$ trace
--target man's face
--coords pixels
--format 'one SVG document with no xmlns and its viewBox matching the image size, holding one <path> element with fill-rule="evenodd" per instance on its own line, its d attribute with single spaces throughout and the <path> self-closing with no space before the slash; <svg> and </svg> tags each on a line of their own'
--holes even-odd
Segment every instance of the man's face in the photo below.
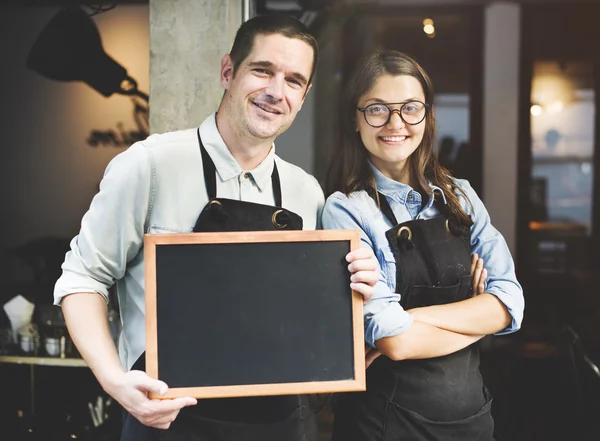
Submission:
<svg viewBox="0 0 600 441">
<path fill-rule="evenodd" d="M 248 137 L 254 140 L 272 140 L 287 129 L 292 123 L 304 100 L 310 86 L 308 82 L 311 73 L 313 61 L 313 49 L 309 44 L 301 40 L 288 38 L 277 34 L 272 35 L 257 35 L 254 40 L 253 49 L 246 59 L 241 64 L 233 77 L 233 63 L 228 54 L 223 59 L 221 69 L 221 82 L 226 91 L 221 110 L 225 112 L 230 126 L 240 137 Z"/>
</svg>

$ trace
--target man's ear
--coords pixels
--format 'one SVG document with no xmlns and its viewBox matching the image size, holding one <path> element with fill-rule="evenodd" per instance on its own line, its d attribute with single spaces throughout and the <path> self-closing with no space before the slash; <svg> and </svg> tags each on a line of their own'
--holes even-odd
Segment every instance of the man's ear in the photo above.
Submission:
<svg viewBox="0 0 600 441">
<path fill-rule="evenodd" d="M 302 102 L 298 111 L 301 109 L 304 102 L 308 93 L 312 87 L 312 81 L 308 86 L 303 97 Z"/>
<path fill-rule="evenodd" d="M 221 59 L 221 64 L 220 81 L 223 88 L 227 90 L 229 89 L 233 75 L 233 71 L 234 67 L 232 58 L 228 53 Z"/>
</svg>

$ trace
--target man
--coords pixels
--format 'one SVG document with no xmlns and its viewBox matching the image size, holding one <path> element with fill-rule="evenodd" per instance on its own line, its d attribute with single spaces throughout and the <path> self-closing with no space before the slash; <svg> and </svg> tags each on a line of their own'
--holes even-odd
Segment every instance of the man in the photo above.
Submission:
<svg viewBox="0 0 600 441">
<path fill-rule="evenodd" d="M 310 439 L 310 412 L 304 412 L 305 402 L 299 397 L 272 397 L 198 401 L 191 397 L 168 400 L 149 400 L 148 392 L 164 394 L 169 386 L 143 373 L 144 330 L 143 233 L 207 231 L 215 227 L 205 213 L 211 206 L 208 201 L 220 196 L 232 200 L 281 207 L 300 220 L 304 229 L 317 229 L 324 200 L 322 191 L 314 177 L 274 155 L 273 140 L 291 125 L 309 90 L 318 56 L 317 42 L 302 24 L 289 17 L 257 17 L 243 24 L 238 31 L 231 52 L 222 58 L 220 80 L 225 92 L 217 113 L 208 117 L 199 128 L 157 135 L 135 144 L 111 161 L 96 195 L 83 219 L 79 235 L 73 239 L 54 293 L 56 304 L 62 307 L 71 337 L 103 388 L 129 412 L 124 418 L 122 440 L 183 440 L 222 441 L 231 440 L 290 441 Z M 352 275 L 351 287 L 368 299 L 378 278 L 377 264 L 370 251 L 362 249 L 347 255 Z M 117 283 L 123 326 L 118 355 L 107 326 L 107 289 Z"/>
</svg>

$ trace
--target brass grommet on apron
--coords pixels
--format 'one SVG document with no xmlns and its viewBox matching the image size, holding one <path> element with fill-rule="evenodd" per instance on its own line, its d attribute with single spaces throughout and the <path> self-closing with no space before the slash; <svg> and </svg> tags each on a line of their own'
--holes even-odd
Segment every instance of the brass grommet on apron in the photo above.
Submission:
<svg viewBox="0 0 600 441">
<path fill-rule="evenodd" d="M 277 216 L 281 213 L 283 213 L 283 210 L 278 210 L 274 212 L 272 216 L 272 221 L 273 225 L 277 228 L 285 228 L 287 225 L 287 223 L 283 224 L 280 224 L 277 220 Z"/>
<path fill-rule="evenodd" d="M 406 231 L 408 235 L 407 238 L 409 241 L 412 240 L 412 232 L 410 228 L 406 226 L 403 226 L 399 228 L 397 232 L 397 237 L 400 238 L 401 238 L 401 234 L 405 231 Z"/>
<path fill-rule="evenodd" d="M 214 221 L 220 223 L 224 222 L 228 220 L 229 216 L 227 211 L 221 202 L 215 199 L 212 199 L 207 206 L 209 209 L 209 214 Z"/>
</svg>

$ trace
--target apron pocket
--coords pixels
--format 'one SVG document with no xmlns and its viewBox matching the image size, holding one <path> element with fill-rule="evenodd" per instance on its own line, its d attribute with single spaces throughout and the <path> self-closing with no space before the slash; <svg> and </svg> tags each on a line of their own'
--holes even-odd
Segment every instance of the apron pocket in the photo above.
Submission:
<svg viewBox="0 0 600 441">
<path fill-rule="evenodd" d="M 450 441 L 493 441 L 494 424 L 491 413 L 492 399 L 491 394 L 484 388 L 486 403 L 474 414 L 463 419 L 452 421 L 433 421 L 420 414 L 404 408 L 388 401 L 386 408 L 384 441 L 408 440 L 415 441 L 435 441 L 439 440 Z"/>
<path fill-rule="evenodd" d="M 309 409 L 305 406 L 300 406 L 281 421 L 265 424 L 242 423 L 216 420 L 195 415 L 186 418 L 176 419 L 168 430 L 162 432 L 160 439 L 162 441 L 281 441 L 313 441 L 315 436 L 310 433 L 316 433 L 315 424 Z"/>
<path fill-rule="evenodd" d="M 406 302 L 405 309 L 409 309 L 426 306 L 447 304 L 464 300 L 468 298 L 471 279 L 471 275 L 465 275 L 460 277 L 456 284 L 448 286 L 429 286 L 417 285 L 413 286 Z"/>
</svg>

